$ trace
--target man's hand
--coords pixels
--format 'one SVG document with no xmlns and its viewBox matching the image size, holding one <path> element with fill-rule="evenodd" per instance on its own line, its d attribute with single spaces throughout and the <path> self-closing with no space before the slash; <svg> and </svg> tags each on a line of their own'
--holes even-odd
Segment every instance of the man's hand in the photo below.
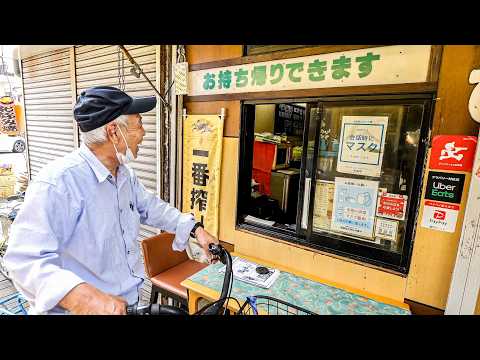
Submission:
<svg viewBox="0 0 480 360">
<path fill-rule="evenodd" d="M 117 296 L 107 294 L 86 283 L 81 283 L 71 290 L 59 303 L 60 306 L 67 310 L 72 314 L 79 315 L 126 315 L 126 308 L 127 304 L 125 300 Z"/>
<path fill-rule="evenodd" d="M 210 253 L 208 248 L 209 244 L 213 243 L 214 244 L 218 244 L 219 242 L 218 240 L 201 227 L 198 227 L 195 232 L 196 237 L 197 241 L 199 244 L 203 249 L 206 255 L 211 263 L 215 263 L 217 260 L 213 258 L 211 253 Z"/>
</svg>

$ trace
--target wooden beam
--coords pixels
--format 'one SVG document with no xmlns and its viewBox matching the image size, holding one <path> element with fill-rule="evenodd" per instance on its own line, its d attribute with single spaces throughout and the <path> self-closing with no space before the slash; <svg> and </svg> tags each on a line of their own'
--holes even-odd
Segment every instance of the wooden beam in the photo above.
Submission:
<svg viewBox="0 0 480 360">
<path fill-rule="evenodd" d="M 433 123 L 432 135 L 447 134 L 469 135 L 476 136 L 478 133 L 477 129 L 478 125 L 473 122 L 468 111 L 468 100 L 474 87 L 468 80 L 471 70 L 480 66 L 480 46 L 468 45 L 447 45 L 443 47 L 441 59 L 441 67 L 438 82 L 438 88 Z"/>
<path fill-rule="evenodd" d="M 289 90 L 259 92 L 241 93 L 193 96 L 187 96 L 184 101 L 193 102 L 244 100 L 264 100 L 284 98 L 301 98 L 331 96 L 341 96 L 368 95 L 416 93 L 426 93 L 435 92 L 437 87 L 437 82 L 424 82 L 422 83 L 381 85 L 365 86 L 357 86 L 311 89 Z"/>
<path fill-rule="evenodd" d="M 268 53 L 256 55 L 245 56 L 234 58 L 201 63 L 190 65 L 189 71 L 194 71 L 222 67 L 238 65 L 261 62 L 284 59 L 315 55 L 338 52 L 347 51 L 383 46 L 386 45 L 325 45 L 319 46 L 302 48 Z"/>
<path fill-rule="evenodd" d="M 185 48 L 186 60 L 190 66 L 201 63 L 209 63 L 209 62 L 242 57 L 243 55 L 243 45 L 186 45 Z"/>
<path fill-rule="evenodd" d="M 430 57 L 429 68 L 427 77 L 427 81 L 432 82 L 438 82 L 440 70 L 442 54 L 443 50 L 443 46 L 439 45 L 433 45 L 432 48 Z"/>
</svg>

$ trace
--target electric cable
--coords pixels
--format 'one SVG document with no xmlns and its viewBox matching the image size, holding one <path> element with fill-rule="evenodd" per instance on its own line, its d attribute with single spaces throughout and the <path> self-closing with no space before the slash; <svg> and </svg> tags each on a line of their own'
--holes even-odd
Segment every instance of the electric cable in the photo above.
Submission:
<svg viewBox="0 0 480 360">
<path fill-rule="evenodd" d="M 173 79 L 172 82 L 168 88 L 165 94 L 166 95 L 168 95 L 172 87 L 175 82 Z"/>
<path fill-rule="evenodd" d="M 122 52 L 120 48 L 118 48 L 117 53 L 117 60 L 118 60 L 117 64 L 118 76 L 119 87 L 123 92 L 125 89 L 125 83 L 124 64 L 124 57 Z"/>
<path fill-rule="evenodd" d="M 164 97 L 158 90 L 152 82 L 147 76 L 142 69 L 135 60 L 130 54 L 124 45 L 118 45 L 118 46 L 123 52 L 127 57 L 127 58 L 130 62 L 140 74 L 141 75 L 142 75 L 159 97 L 160 99 L 167 108 L 171 108 L 170 104 L 164 99 Z"/>
</svg>

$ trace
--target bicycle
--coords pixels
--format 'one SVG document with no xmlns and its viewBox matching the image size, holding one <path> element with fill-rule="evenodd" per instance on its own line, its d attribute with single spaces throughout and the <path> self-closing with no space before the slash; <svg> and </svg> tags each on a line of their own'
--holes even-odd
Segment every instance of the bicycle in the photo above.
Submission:
<svg viewBox="0 0 480 360">
<path fill-rule="evenodd" d="M 213 257 L 219 259 L 226 267 L 220 298 L 212 303 L 206 305 L 192 315 L 220 315 L 223 308 L 223 315 L 227 314 L 228 302 L 231 299 L 237 302 L 239 309 L 234 315 L 257 315 L 262 314 L 273 315 L 273 309 L 270 313 L 270 308 L 276 309 L 276 315 L 317 315 L 308 310 L 276 298 L 261 295 L 247 297 L 242 306 L 236 298 L 230 296 L 233 282 L 232 259 L 230 253 L 220 245 L 210 244 L 209 251 Z M 188 312 L 180 308 L 168 305 L 153 304 L 141 305 L 134 304 L 127 307 L 127 315 L 179 315 L 184 316 L 189 315 Z M 260 308 L 266 305 L 267 309 L 266 313 Z M 226 301 L 227 306 L 224 306 Z"/>
<path fill-rule="evenodd" d="M 10 229 L 12 224 L 15 219 L 18 212 L 23 203 L 24 197 L 24 193 L 22 193 L 17 195 L 11 196 L 0 202 L 0 273 L 9 280 L 10 278 L 8 270 L 4 264 L 3 258 L 6 252 L 8 244 L 10 233 Z"/>
</svg>

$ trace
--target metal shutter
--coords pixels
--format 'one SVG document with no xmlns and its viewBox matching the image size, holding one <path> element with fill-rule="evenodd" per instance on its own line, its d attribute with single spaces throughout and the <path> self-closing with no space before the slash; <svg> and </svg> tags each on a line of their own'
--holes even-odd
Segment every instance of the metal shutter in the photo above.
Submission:
<svg viewBox="0 0 480 360">
<path fill-rule="evenodd" d="M 40 169 L 52 160 L 64 156 L 75 149 L 74 123 L 72 112 L 71 62 L 73 62 L 70 49 L 63 49 L 44 53 L 22 60 L 22 67 L 27 138 L 29 161 L 30 175 L 33 179 Z"/>
<path fill-rule="evenodd" d="M 75 63 L 77 96 L 84 90 L 93 86 L 119 86 L 118 79 L 118 47 L 109 45 L 88 45 L 75 47 Z M 137 159 L 131 165 L 142 184 L 148 189 L 158 195 L 159 187 L 157 172 L 159 158 L 157 149 L 158 135 L 158 127 L 160 112 L 160 105 L 152 111 L 142 115 L 142 122 L 146 133 L 143 140 Z M 150 80 L 158 87 L 159 51 L 158 46 L 132 45 L 125 46 L 130 53 L 141 67 Z M 126 56 L 124 60 L 125 70 L 125 92 L 132 96 L 145 96 L 155 94 L 148 83 L 143 77 L 137 78 L 130 73 L 131 66 Z M 156 235 L 158 230 L 141 224 L 139 240 Z M 151 282 L 146 280 L 141 295 L 142 302 L 150 297 Z"/>
</svg>

